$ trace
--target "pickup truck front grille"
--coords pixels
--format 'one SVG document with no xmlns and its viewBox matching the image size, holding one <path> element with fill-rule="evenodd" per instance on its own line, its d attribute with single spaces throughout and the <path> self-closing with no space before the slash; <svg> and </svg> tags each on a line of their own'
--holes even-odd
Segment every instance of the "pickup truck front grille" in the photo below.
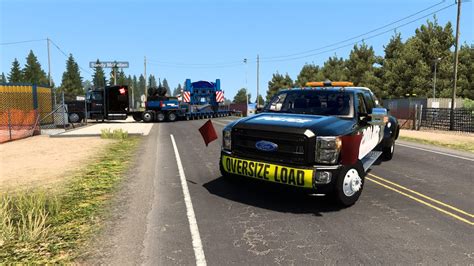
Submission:
<svg viewBox="0 0 474 266">
<path fill-rule="evenodd" d="M 314 141 L 310 141 L 307 137 L 302 134 L 288 133 L 274 132 L 249 129 L 234 129 L 232 133 L 232 150 L 235 155 L 244 157 L 245 158 L 251 158 L 265 161 L 269 161 L 281 163 L 302 164 L 300 165 L 311 163 L 314 159 Z M 262 140 L 269 141 L 278 145 L 278 149 L 275 151 L 261 151 L 256 148 L 256 143 Z"/>
</svg>

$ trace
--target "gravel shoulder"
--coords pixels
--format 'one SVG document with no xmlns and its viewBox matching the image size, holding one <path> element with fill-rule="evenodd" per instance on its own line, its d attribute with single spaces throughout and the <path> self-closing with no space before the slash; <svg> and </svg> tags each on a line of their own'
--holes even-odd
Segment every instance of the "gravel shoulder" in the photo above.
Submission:
<svg viewBox="0 0 474 266">
<path fill-rule="evenodd" d="M 408 141 L 412 141 L 446 147 L 469 152 L 474 153 L 474 133 L 466 133 L 445 131 L 425 130 L 416 131 L 414 130 L 406 130 L 402 129 L 400 132 L 400 136 L 402 140 Z"/>
<path fill-rule="evenodd" d="M 0 191 L 27 189 L 37 187 L 53 187 L 63 181 L 73 173 L 93 159 L 111 140 L 105 140 L 97 137 L 67 138 L 52 138 L 43 135 L 28 138 L 7 143 L 0 145 Z"/>
</svg>

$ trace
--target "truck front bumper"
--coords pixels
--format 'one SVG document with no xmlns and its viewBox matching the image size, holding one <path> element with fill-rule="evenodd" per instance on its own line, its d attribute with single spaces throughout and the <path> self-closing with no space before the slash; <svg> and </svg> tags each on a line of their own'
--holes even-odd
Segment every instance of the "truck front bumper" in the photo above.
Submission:
<svg viewBox="0 0 474 266">
<path fill-rule="evenodd" d="M 267 162 L 235 156 L 230 152 L 223 150 L 221 153 L 220 164 L 220 168 L 223 175 L 227 174 L 234 175 L 243 176 L 269 182 L 306 189 L 310 189 L 317 193 L 328 193 L 332 188 L 339 174 L 340 165 L 313 165 L 309 166 L 291 165 L 280 163 Z"/>
</svg>

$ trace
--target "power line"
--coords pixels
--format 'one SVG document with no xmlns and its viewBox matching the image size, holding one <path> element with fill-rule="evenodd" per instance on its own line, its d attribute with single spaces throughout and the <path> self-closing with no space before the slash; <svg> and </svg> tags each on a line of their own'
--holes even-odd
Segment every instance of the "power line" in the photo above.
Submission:
<svg viewBox="0 0 474 266">
<path fill-rule="evenodd" d="M 446 1 L 444 0 L 440 2 L 423 9 L 407 16 L 382 26 L 371 30 L 367 32 L 351 37 L 347 39 L 330 44 L 324 46 L 309 50 L 292 54 L 284 55 L 280 56 L 264 57 L 260 58 L 264 60 L 267 59 L 272 59 L 290 57 L 301 55 L 312 52 L 320 50 L 327 48 L 347 42 L 362 37 L 393 25 L 422 13 L 435 7 L 440 5 Z"/>
<path fill-rule="evenodd" d="M 55 46 L 57 50 L 61 53 L 67 58 L 68 58 L 67 52 L 66 54 L 53 40 L 49 39 L 50 42 Z M 79 68 L 83 71 L 91 75 L 92 73 L 89 71 L 83 68 L 76 62 Z"/>
<path fill-rule="evenodd" d="M 209 65 L 203 64 L 202 65 L 196 64 L 188 64 L 190 65 L 182 64 L 174 64 L 158 63 L 155 61 L 149 60 L 148 62 L 153 65 L 162 66 L 162 67 L 181 68 L 202 69 L 222 68 L 233 67 L 241 66 L 244 64 L 241 62 L 226 63 L 220 64 L 207 64 Z"/>
<path fill-rule="evenodd" d="M 164 61 L 157 60 L 151 59 L 150 62 L 154 62 L 154 63 L 167 65 L 186 66 L 210 66 L 235 64 L 239 64 L 242 63 L 241 60 L 230 61 L 226 62 L 207 63 L 184 63 Z"/>
<path fill-rule="evenodd" d="M 446 2 L 444 0 L 397 20 L 371 30 L 353 37 L 330 44 L 313 49 L 292 54 L 268 57 L 261 57 L 260 62 L 279 62 L 295 60 L 304 58 L 325 53 L 356 44 L 365 40 L 371 39 L 392 31 L 437 13 L 456 4 L 449 5 L 428 14 L 392 28 L 388 30 L 366 37 L 361 40 L 340 46 L 337 45 L 345 43 L 373 33 L 406 20 L 442 4 Z M 208 63 L 204 64 L 198 63 L 186 63 L 170 62 L 155 60 L 151 60 L 149 61 L 164 67 L 181 68 L 210 68 L 233 67 L 240 66 L 243 64 L 239 61 L 234 61 L 215 63 Z M 334 48 L 317 53 L 307 54 L 310 53 L 328 48 L 338 46 Z M 254 60 L 249 60 L 249 62 L 257 62 Z"/>
<path fill-rule="evenodd" d="M 0 45 L 10 45 L 17 44 L 26 43 L 35 42 L 44 41 L 48 39 L 43 38 L 45 39 L 40 39 L 28 40 L 20 41 L 12 42 L 0 43 Z"/>
<path fill-rule="evenodd" d="M 367 40 L 374 38 L 387 33 L 415 22 L 419 20 L 423 19 L 437 13 L 438 12 L 446 9 L 457 4 L 453 4 L 449 5 L 423 16 L 410 21 L 393 28 L 387 30 L 367 37 L 361 40 L 350 43 L 316 53 L 308 54 L 306 55 L 289 58 L 283 59 L 279 59 L 261 60 L 261 62 L 280 62 L 296 60 L 309 57 L 318 55 L 337 50 L 346 47 L 351 46 L 364 41 Z M 325 46 L 328 47 L 330 46 Z"/>
</svg>

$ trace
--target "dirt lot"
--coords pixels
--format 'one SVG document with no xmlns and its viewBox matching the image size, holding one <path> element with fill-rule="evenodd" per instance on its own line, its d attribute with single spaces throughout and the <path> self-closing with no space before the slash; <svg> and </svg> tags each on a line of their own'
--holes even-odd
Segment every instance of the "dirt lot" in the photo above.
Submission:
<svg viewBox="0 0 474 266">
<path fill-rule="evenodd" d="M 400 130 L 400 136 L 419 139 L 430 141 L 434 141 L 446 144 L 450 144 L 459 145 L 467 144 L 474 145 L 474 133 L 464 133 L 444 131 L 426 130 L 414 131 L 416 130 Z"/>
<path fill-rule="evenodd" d="M 93 159 L 95 155 L 103 149 L 112 140 L 106 140 L 95 137 L 87 138 L 83 137 L 79 138 L 50 138 L 47 136 L 37 136 L 29 138 L 10 142 L 0 145 L 0 191 L 21 189 L 41 186 L 52 187 L 67 178 L 79 168 Z"/>
</svg>

